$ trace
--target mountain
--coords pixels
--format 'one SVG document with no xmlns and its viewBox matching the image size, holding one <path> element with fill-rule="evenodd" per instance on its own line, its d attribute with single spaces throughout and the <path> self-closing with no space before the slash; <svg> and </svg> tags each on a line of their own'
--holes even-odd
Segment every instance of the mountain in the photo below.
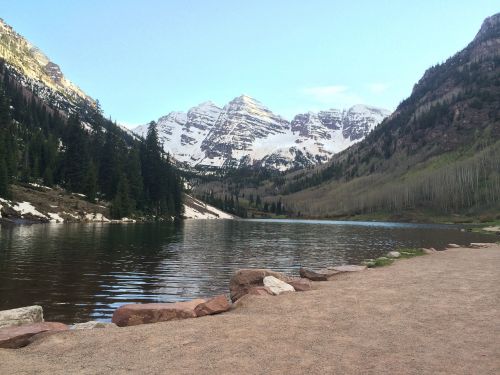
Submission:
<svg viewBox="0 0 500 375">
<path fill-rule="evenodd" d="M 39 49 L 15 31 L 0 18 L 0 56 L 4 61 L 11 75 L 16 77 L 18 83 L 54 108 L 61 110 L 67 113 L 77 113 L 84 117 L 88 116 L 96 106 L 95 100 L 88 96 L 83 91 L 64 76 L 59 66 L 53 62 Z"/>
<path fill-rule="evenodd" d="M 182 184 L 179 173 L 164 156 L 154 127 L 145 141 L 125 131 L 110 120 L 103 117 L 99 104 L 66 78 L 59 67 L 42 52 L 0 20 L 0 196 L 2 203 L 0 210 L 0 220 L 28 220 L 20 207 L 30 207 L 29 211 L 41 213 L 37 220 L 48 221 L 52 216 L 66 220 L 86 219 L 87 215 L 83 208 L 97 209 L 101 217 L 103 212 L 118 220 L 133 214 L 143 217 L 180 218 L 183 210 L 182 197 Z M 55 196 L 59 195 L 62 187 L 68 196 L 74 193 L 87 200 L 89 204 L 71 203 L 71 209 Z M 41 195 L 34 195 L 26 192 L 34 187 L 42 189 Z"/>
<path fill-rule="evenodd" d="M 415 85 L 410 96 L 401 102 L 396 111 L 363 140 L 333 157 L 330 162 L 312 170 L 288 175 L 278 186 L 273 185 L 259 194 L 271 196 L 277 191 L 284 203 L 294 211 L 313 216 L 339 216 L 381 213 L 397 218 L 407 212 L 423 212 L 430 215 L 489 215 L 494 218 L 500 206 L 500 13 L 486 19 L 472 42 L 465 48 L 441 64 L 431 67 Z"/>
<path fill-rule="evenodd" d="M 322 217 L 364 217 L 389 220 L 406 220 L 429 221 L 437 218 L 460 221 L 500 219 L 500 99 L 500 13 L 486 19 L 475 37 L 469 45 L 443 63 L 429 68 L 415 85 L 409 97 L 402 101 L 395 111 L 363 139 L 331 157 L 329 161 L 311 168 L 292 171 L 278 177 L 263 175 L 238 176 L 222 181 L 209 180 L 196 186 L 196 196 L 210 196 L 212 202 L 227 197 L 235 196 L 241 206 L 254 210 L 263 210 L 267 216 L 271 206 L 284 208 L 290 216 Z M 330 131 L 339 133 L 338 119 L 342 117 L 339 111 L 325 113 L 298 115 L 291 124 L 293 132 L 309 139 L 325 140 Z M 367 133 L 358 132 L 363 116 L 348 116 L 350 120 L 342 126 L 342 139 L 357 140 Z M 256 203 L 255 196 L 260 201 L 260 207 Z"/>
<path fill-rule="evenodd" d="M 361 105 L 357 105 L 347 110 L 333 110 L 299 114 L 290 122 L 275 114 L 258 101 L 245 94 L 234 99 L 221 109 L 211 102 L 204 103 L 190 109 L 187 113 L 173 112 L 157 120 L 165 151 L 169 152 L 177 160 L 189 166 L 202 168 L 252 165 L 278 170 L 295 169 L 325 162 L 334 154 L 361 140 L 379 123 L 391 113 L 387 110 Z M 138 134 L 144 136 L 147 130 L 147 125 L 142 125 L 133 130 Z"/>
</svg>

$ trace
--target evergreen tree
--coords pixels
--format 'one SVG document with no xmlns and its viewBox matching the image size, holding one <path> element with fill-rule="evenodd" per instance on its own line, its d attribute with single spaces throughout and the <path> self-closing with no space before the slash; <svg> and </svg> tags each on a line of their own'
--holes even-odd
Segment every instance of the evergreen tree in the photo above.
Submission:
<svg viewBox="0 0 500 375">
<path fill-rule="evenodd" d="M 96 168 L 93 162 L 90 162 L 87 172 L 85 180 L 84 191 L 83 191 L 87 198 L 90 202 L 94 202 L 96 198 L 97 192 L 97 173 Z"/>
<path fill-rule="evenodd" d="M 138 147 L 134 146 L 130 151 L 128 156 L 127 167 L 126 171 L 130 189 L 130 196 L 134 200 L 136 208 L 142 208 L 144 203 L 144 191 L 142 173 L 140 156 Z"/>
<path fill-rule="evenodd" d="M 145 155 L 143 169 L 144 183 L 151 206 L 156 215 L 160 215 L 161 211 L 160 203 L 162 199 L 162 183 L 166 182 L 159 176 L 166 177 L 162 171 L 162 152 L 159 140 L 157 126 L 156 122 L 151 122 L 149 125 L 147 135 L 145 142 Z"/>
<path fill-rule="evenodd" d="M 78 192 L 82 192 L 84 189 L 85 178 L 89 162 L 89 158 L 86 140 L 86 136 L 84 131 L 77 116 L 71 116 L 68 121 L 67 128 L 66 148 L 65 159 L 65 180 L 66 184 L 71 191 Z"/>
<path fill-rule="evenodd" d="M 0 158 L 0 197 L 8 199 L 9 197 L 10 199 L 10 192 L 8 178 L 8 172 L 5 160 L 2 158 Z"/>
<path fill-rule="evenodd" d="M 129 193 L 129 189 L 128 182 L 125 176 L 123 174 L 119 180 L 117 191 L 116 195 L 112 202 L 111 210 L 111 214 L 112 218 L 116 219 L 120 219 L 126 217 L 130 214 L 132 209 L 131 204 Z"/>
<path fill-rule="evenodd" d="M 117 188 L 116 183 L 119 179 L 120 174 L 120 170 L 118 152 L 118 144 L 116 135 L 112 131 L 108 131 L 106 134 L 104 147 L 100 158 L 99 181 L 100 189 L 107 199 L 112 199 L 114 196 Z"/>
</svg>

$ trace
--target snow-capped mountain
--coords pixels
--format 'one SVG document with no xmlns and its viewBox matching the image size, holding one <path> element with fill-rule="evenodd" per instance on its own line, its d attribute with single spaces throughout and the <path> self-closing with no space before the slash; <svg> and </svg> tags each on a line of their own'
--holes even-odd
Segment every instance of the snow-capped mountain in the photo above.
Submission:
<svg viewBox="0 0 500 375">
<path fill-rule="evenodd" d="M 63 111 L 69 113 L 77 112 L 83 116 L 87 113 L 89 108 L 95 108 L 96 104 L 94 100 L 87 95 L 78 87 L 68 80 L 63 74 L 58 65 L 54 63 L 39 49 L 15 31 L 0 18 L 0 60 L 3 60 L 10 74 L 23 86 L 52 107 Z"/>
<path fill-rule="evenodd" d="M 160 135 L 165 151 L 170 153 L 176 160 L 189 166 L 202 168 L 250 165 L 260 166 L 271 169 L 284 170 L 318 164 L 326 161 L 334 154 L 361 140 L 378 124 L 391 113 L 387 110 L 358 104 L 347 110 L 330 110 L 296 115 L 291 122 L 275 114 L 258 101 L 245 94 L 234 99 L 221 109 L 211 102 L 202 103 L 186 112 L 172 112 L 157 121 Z M 144 137 L 147 132 L 147 125 L 142 125 L 133 130 Z"/>
</svg>

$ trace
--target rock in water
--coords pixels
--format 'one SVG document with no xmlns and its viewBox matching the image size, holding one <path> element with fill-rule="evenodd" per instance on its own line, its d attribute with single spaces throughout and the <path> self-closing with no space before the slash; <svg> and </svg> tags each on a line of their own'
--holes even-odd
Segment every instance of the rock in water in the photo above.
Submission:
<svg viewBox="0 0 500 375">
<path fill-rule="evenodd" d="M 273 294 L 275 295 L 279 295 L 285 292 L 293 292 L 295 291 L 294 287 L 287 283 L 273 276 L 266 276 L 263 280 L 264 286 L 265 286 L 270 289 Z"/>
<path fill-rule="evenodd" d="M 220 295 L 206 301 L 206 302 L 202 303 L 195 307 L 195 312 L 197 317 L 216 314 L 224 312 L 229 310 L 231 306 L 230 305 L 225 295 Z"/>
<path fill-rule="evenodd" d="M 0 311 L 0 328 L 12 326 L 17 326 L 25 324 L 39 323 L 43 322 L 43 307 L 35 305 L 8 310 Z"/>
<path fill-rule="evenodd" d="M 396 251 L 392 251 L 387 254 L 387 257 L 392 258 L 399 258 L 401 256 L 400 252 Z"/>
<path fill-rule="evenodd" d="M 38 334 L 46 332 L 55 332 L 69 330 L 68 326 L 64 324 L 55 322 L 42 322 L 40 323 L 36 323 L 19 326 L 15 326 L 5 327 L 0 329 L 0 348 L 4 348 L 13 349 L 22 347 L 28 345 L 32 337 Z"/>
<path fill-rule="evenodd" d="M 200 304 L 206 302 L 204 299 L 195 299 L 195 300 L 185 302 L 169 303 L 128 304 L 120 307 L 113 313 L 112 322 L 119 326 L 119 327 L 153 323 L 174 320 L 192 318 L 196 318 L 195 308 Z"/>
<path fill-rule="evenodd" d="M 83 330 L 101 328 L 113 328 L 117 327 L 116 324 L 112 323 L 108 323 L 95 321 L 88 321 L 90 322 L 78 323 L 74 324 L 71 328 L 71 329 L 78 330 Z"/>
<path fill-rule="evenodd" d="M 367 267 L 364 265 L 344 265 L 340 266 L 336 266 L 329 268 L 327 269 L 329 269 L 340 272 L 357 272 L 365 270 Z"/>
<path fill-rule="evenodd" d="M 310 280 L 306 278 L 291 278 L 287 280 L 287 283 L 294 287 L 295 291 L 301 292 L 302 291 L 308 291 L 312 289 L 312 284 Z"/>
<path fill-rule="evenodd" d="M 240 269 L 233 275 L 230 281 L 230 290 L 231 300 L 234 302 L 249 292 L 252 287 L 264 286 L 263 281 L 264 277 L 269 276 L 273 276 L 278 279 L 286 281 L 286 277 L 280 273 L 265 269 Z"/>
</svg>

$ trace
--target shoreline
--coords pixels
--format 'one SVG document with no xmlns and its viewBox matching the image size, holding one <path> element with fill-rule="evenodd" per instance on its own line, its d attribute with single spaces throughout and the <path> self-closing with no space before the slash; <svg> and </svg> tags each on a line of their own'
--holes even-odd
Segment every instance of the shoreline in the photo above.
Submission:
<svg viewBox="0 0 500 375">
<path fill-rule="evenodd" d="M 500 264 L 500 245 L 494 244 L 487 248 L 456 248 L 410 259 L 397 260 L 393 265 L 351 273 L 340 274 L 332 281 L 314 283 L 313 291 L 265 297 L 247 296 L 238 302 L 238 307 L 224 314 L 200 318 L 150 324 L 109 330 L 71 331 L 44 337 L 25 348 L 14 350 L 0 350 L 0 371 L 20 373 L 119 373 L 129 370 L 137 372 L 160 373 L 166 369 L 171 373 L 233 373 L 234 368 L 243 373 L 257 373 L 278 371 L 290 373 L 464 373 L 487 374 L 500 370 L 500 346 L 494 332 L 500 324 L 497 312 L 500 304 L 497 288 L 500 276 L 497 271 Z"/>
</svg>

